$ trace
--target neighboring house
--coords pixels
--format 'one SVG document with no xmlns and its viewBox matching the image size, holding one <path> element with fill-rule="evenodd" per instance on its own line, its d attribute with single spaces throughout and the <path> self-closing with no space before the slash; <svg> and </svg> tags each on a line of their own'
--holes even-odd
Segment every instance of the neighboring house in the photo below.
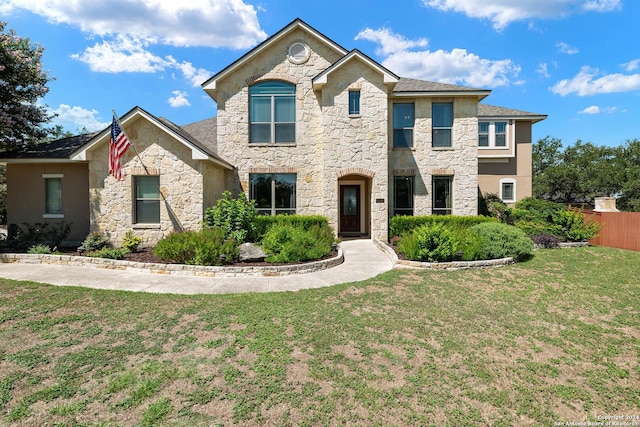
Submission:
<svg viewBox="0 0 640 427">
<path fill-rule="evenodd" d="M 133 145 L 121 160 L 126 176 L 121 182 L 108 175 L 109 128 L 96 134 L 63 139 L 28 150 L 2 155 L 8 166 L 8 223 L 64 221 L 73 223 L 71 240 L 82 240 L 89 231 L 105 231 L 114 242 L 120 242 L 127 231 L 132 230 L 150 244 L 174 230 L 199 228 L 205 207 L 213 206 L 224 190 L 248 194 L 262 214 L 313 214 L 326 216 L 337 233 L 387 240 L 389 216 L 438 214 L 475 215 L 478 209 L 478 193 L 498 193 L 508 203 L 531 195 L 531 125 L 547 116 L 481 104 L 491 91 L 399 77 L 358 50 L 348 51 L 298 18 L 205 82 L 202 87 L 218 105 L 217 117 L 180 127 L 136 107 L 120 118 Z"/>
</svg>

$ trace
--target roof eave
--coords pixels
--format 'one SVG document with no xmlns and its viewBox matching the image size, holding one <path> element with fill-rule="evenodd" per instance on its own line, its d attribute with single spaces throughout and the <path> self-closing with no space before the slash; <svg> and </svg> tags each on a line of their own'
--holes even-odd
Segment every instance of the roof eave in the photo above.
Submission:
<svg viewBox="0 0 640 427">
<path fill-rule="evenodd" d="M 490 95 L 491 91 L 487 90 L 478 90 L 476 91 L 472 90 L 470 91 L 422 91 L 400 92 L 393 92 L 392 95 L 395 98 L 399 98 L 406 97 L 404 98 L 431 97 L 477 97 L 479 102 Z"/>
<path fill-rule="evenodd" d="M 356 49 L 346 55 L 312 79 L 314 90 L 318 91 L 322 89 L 323 86 L 327 84 L 329 75 L 350 61 L 356 58 L 362 61 L 383 75 L 383 83 L 386 85 L 394 85 L 398 82 L 400 78 L 392 72 L 387 69 L 358 50 Z"/>
<path fill-rule="evenodd" d="M 531 121 L 532 125 L 548 118 L 548 115 L 482 115 L 477 116 L 482 119 L 489 120 L 495 119 L 499 120 L 500 119 L 504 120 L 511 119 L 509 120 Z"/>
</svg>

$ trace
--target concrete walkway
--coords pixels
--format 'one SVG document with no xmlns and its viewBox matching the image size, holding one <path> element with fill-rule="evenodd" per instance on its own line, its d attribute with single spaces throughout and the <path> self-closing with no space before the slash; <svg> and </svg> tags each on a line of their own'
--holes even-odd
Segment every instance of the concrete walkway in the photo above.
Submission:
<svg viewBox="0 0 640 427">
<path fill-rule="evenodd" d="M 312 273 L 275 277 L 261 277 L 229 278 L 180 276 L 145 273 L 90 267 L 82 267 L 38 264 L 0 263 L 0 277 L 15 280 L 31 281 L 59 286 L 79 286 L 88 288 L 157 293 L 196 294 L 225 294 L 232 293 L 292 291 L 330 286 L 342 283 L 365 280 L 392 269 L 393 265 L 391 258 L 374 244 L 372 240 L 346 240 L 340 244 L 344 254 L 344 263 L 336 267 Z"/>
</svg>

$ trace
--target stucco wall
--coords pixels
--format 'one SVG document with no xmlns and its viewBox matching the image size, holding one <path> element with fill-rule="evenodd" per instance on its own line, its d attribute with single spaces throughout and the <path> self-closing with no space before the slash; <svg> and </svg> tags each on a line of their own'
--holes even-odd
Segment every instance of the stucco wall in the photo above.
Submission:
<svg viewBox="0 0 640 427">
<path fill-rule="evenodd" d="M 88 173 L 88 165 L 84 163 L 58 163 L 54 164 L 7 164 L 7 224 L 16 224 L 22 227 L 25 222 L 31 224 L 46 222 L 56 224 L 63 222 L 71 225 L 71 233 L 67 239 L 69 245 L 73 246 L 83 241 L 89 232 Z M 45 180 L 42 174 L 62 175 L 62 209 L 64 218 L 44 218 L 45 210 Z"/>
<path fill-rule="evenodd" d="M 514 179 L 516 186 L 516 201 L 528 197 L 532 196 L 532 127 L 531 122 L 519 121 L 516 124 L 514 157 L 502 158 L 498 160 L 494 159 L 481 160 L 478 166 L 478 179 L 480 191 L 484 194 L 491 193 L 500 195 L 500 181 L 503 179 Z"/>
<path fill-rule="evenodd" d="M 123 169 L 126 174 L 123 180 L 117 181 L 108 174 L 108 142 L 104 141 L 89 152 L 91 160 L 90 179 L 90 210 L 92 230 L 106 233 L 114 244 L 119 245 L 127 231 L 133 230 L 134 234 L 143 238 L 143 245 L 152 245 L 172 231 L 199 229 L 203 216 L 205 194 L 209 205 L 221 194 L 224 177 L 221 171 L 212 173 L 210 164 L 201 160 L 193 160 L 191 150 L 158 127 L 145 119 L 139 118 L 134 122 L 125 123 L 125 128 L 139 154 L 139 159 L 134 149 L 130 147 L 122 158 Z M 160 175 L 160 191 L 164 196 L 160 203 L 160 224 L 135 224 L 133 177 L 147 174 L 152 175 Z M 207 172 L 206 188 L 202 172 Z"/>
</svg>

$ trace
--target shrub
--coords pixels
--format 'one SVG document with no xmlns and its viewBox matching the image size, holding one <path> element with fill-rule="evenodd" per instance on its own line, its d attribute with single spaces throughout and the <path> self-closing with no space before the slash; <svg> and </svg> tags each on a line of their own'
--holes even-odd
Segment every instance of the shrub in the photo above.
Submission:
<svg viewBox="0 0 640 427">
<path fill-rule="evenodd" d="M 53 247 L 59 247 L 63 241 L 67 238 L 71 231 L 71 225 L 63 221 L 59 223 L 51 223 L 47 222 L 30 224 L 31 223 L 23 223 L 24 229 L 15 224 L 10 224 L 8 231 L 8 246 L 14 248 L 25 249 L 38 244 L 44 244 Z"/>
<path fill-rule="evenodd" d="M 124 239 L 121 247 L 129 252 L 138 252 L 139 246 L 142 242 L 142 238 L 138 236 L 134 235 L 133 231 L 129 230 L 125 235 Z"/>
<path fill-rule="evenodd" d="M 452 228 L 468 228 L 477 224 L 488 222 L 495 222 L 499 221 L 495 218 L 484 216 L 464 216 L 442 215 L 430 215 L 426 216 L 395 216 L 390 219 L 390 237 L 399 236 L 401 237 L 409 234 L 414 230 L 425 225 L 437 223 L 441 223 L 446 224 Z"/>
<path fill-rule="evenodd" d="M 540 247 L 545 248 L 557 248 L 559 245 L 559 239 L 554 235 L 543 233 L 536 235 L 530 237 L 533 242 Z"/>
<path fill-rule="evenodd" d="M 50 246 L 43 244 L 39 244 L 30 247 L 27 252 L 30 254 L 50 254 L 59 253 L 51 248 Z"/>
<path fill-rule="evenodd" d="M 517 260 L 521 260 L 530 255 L 533 248 L 533 242 L 522 230 L 510 225 L 499 223 L 483 223 L 471 227 L 470 231 L 479 236 L 482 241 L 482 245 L 481 250 L 483 259 L 494 259 L 499 258 L 512 257 Z"/>
<path fill-rule="evenodd" d="M 122 258 L 130 252 L 125 249 L 121 248 L 115 248 L 103 247 L 97 250 L 86 252 L 86 256 L 90 257 L 103 258 L 118 260 L 124 259 Z"/>
<path fill-rule="evenodd" d="M 483 196 L 484 206 L 487 214 L 492 217 L 496 218 L 502 222 L 508 223 L 511 222 L 511 214 L 512 210 L 501 200 L 498 194 L 492 193 L 488 193 Z"/>
<path fill-rule="evenodd" d="M 515 206 L 516 210 L 514 213 L 517 219 L 539 222 L 553 222 L 552 219 L 554 214 L 565 209 L 563 205 L 559 203 L 538 199 L 531 197 L 527 197 L 517 202 Z"/>
<path fill-rule="evenodd" d="M 269 230 L 272 227 L 276 225 L 288 225 L 305 229 L 310 229 L 314 227 L 330 228 L 326 217 L 317 215 L 296 215 L 258 216 L 255 220 L 257 241 L 261 241 Z"/>
<path fill-rule="evenodd" d="M 295 226 L 290 224 L 285 223 L 272 225 L 266 233 L 262 241 L 262 249 L 270 255 L 266 258 L 266 262 L 298 262 L 319 259 L 327 255 L 331 252 L 333 242 L 335 241 L 333 232 L 329 226 L 325 218 L 325 225 L 316 225 L 309 228 L 305 228 L 299 225 Z"/>
<path fill-rule="evenodd" d="M 106 247 L 109 245 L 109 241 L 108 237 L 104 234 L 97 231 L 89 233 L 80 247 L 80 249 L 89 252 L 97 251 Z"/>
<path fill-rule="evenodd" d="M 216 227 L 221 227 L 225 232 L 226 239 L 232 238 L 241 243 L 248 241 L 255 241 L 256 237 L 256 227 L 255 220 L 257 216 L 257 212 L 254 201 L 249 201 L 243 193 L 234 199 L 229 191 L 225 191 L 214 207 L 206 208 L 204 216 L 204 225 L 209 228 Z"/>
<path fill-rule="evenodd" d="M 235 239 L 225 239 L 226 234 L 226 230 L 220 227 L 206 228 L 198 232 L 194 231 L 188 231 L 177 233 L 173 233 L 158 242 L 154 250 L 154 254 L 162 260 L 174 263 L 196 265 L 222 265 L 221 255 L 224 255 L 225 260 L 231 261 L 237 259 L 239 255 L 239 245 Z"/>
<path fill-rule="evenodd" d="M 454 234 L 451 228 L 442 223 L 435 222 L 432 224 L 425 225 L 415 230 L 410 234 L 403 237 L 399 242 L 398 251 L 406 255 L 409 259 L 418 261 L 439 262 L 452 260 L 456 251 L 456 242 Z"/>
<path fill-rule="evenodd" d="M 563 238 L 568 241 L 585 241 L 594 237 L 598 234 L 601 229 L 601 225 L 599 223 L 586 221 L 583 212 L 580 210 L 564 210 L 555 213 L 553 217 L 553 221 L 561 231 Z"/>
</svg>

